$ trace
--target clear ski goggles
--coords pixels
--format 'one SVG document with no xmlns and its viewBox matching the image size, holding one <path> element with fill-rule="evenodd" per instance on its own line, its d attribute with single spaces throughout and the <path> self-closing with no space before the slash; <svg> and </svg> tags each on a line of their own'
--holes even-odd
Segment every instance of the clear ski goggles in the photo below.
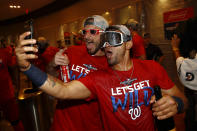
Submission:
<svg viewBox="0 0 197 131">
<path fill-rule="evenodd" d="M 106 44 L 109 44 L 111 46 L 118 46 L 122 45 L 124 41 L 123 34 L 119 32 L 111 31 L 107 31 L 101 35 L 101 41 L 103 45 L 103 47 L 106 47 Z"/>
</svg>

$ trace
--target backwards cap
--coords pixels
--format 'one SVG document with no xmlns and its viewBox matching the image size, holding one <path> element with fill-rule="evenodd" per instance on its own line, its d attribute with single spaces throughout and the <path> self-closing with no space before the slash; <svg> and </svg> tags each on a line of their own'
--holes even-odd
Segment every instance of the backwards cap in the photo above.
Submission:
<svg viewBox="0 0 197 131">
<path fill-rule="evenodd" d="M 87 25 L 94 25 L 104 30 L 109 26 L 107 21 L 106 21 L 104 17 L 97 15 L 93 15 L 93 16 L 86 18 L 86 19 L 84 23 L 84 27 Z"/>
<path fill-rule="evenodd" d="M 132 37 L 130 31 L 126 26 L 122 25 L 113 25 L 111 26 L 107 29 L 111 29 L 109 28 L 114 29 L 121 31 L 123 34 L 125 42 L 126 41 L 128 41 L 132 39 Z"/>
<path fill-rule="evenodd" d="M 123 34 L 127 36 L 131 36 L 131 34 L 129 30 L 126 26 L 122 25 L 114 25 L 112 26 L 117 27 L 117 29 L 123 33 Z"/>
</svg>

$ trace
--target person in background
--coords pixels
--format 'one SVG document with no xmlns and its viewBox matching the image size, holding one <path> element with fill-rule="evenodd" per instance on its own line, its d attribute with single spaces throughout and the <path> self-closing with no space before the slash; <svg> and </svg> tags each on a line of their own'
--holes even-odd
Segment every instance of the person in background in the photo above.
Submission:
<svg viewBox="0 0 197 131">
<path fill-rule="evenodd" d="M 158 46 L 151 43 L 151 38 L 150 33 L 145 33 L 143 37 L 144 37 L 144 44 L 146 52 L 146 59 L 149 60 L 155 60 L 155 61 L 160 63 L 162 62 L 164 58 L 163 54 L 161 50 Z"/>
<path fill-rule="evenodd" d="M 88 76 L 66 83 L 64 83 L 56 78 L 46 74 L 33 65 L 28 62 L 28 59 L 33 59 L 37 57 L 34 55 L 28 55 L 24 52 L 31 51 L 37 52 L 36 47 L 27 48 L 29 49 L 23 47 L 27 44 L 35 44 L 35 41 L 30 40 L 28 41 L 24 41 L 24 37 L 29 34 L 26 33 L 21 35 L 19 44 L 17 47 L 16 51 L 19 67 L 33 82 L 39 86 L 39 88 L 45 92 L 58 98 L 71 100 L 72 99 L 84 99 L 88 101 L 92 99 L 96 99 L 99 101 L 99 105 L 102 116 L 102 120 L 104 124 L 104 130 L 112 131 L 115 130 L 133 130 L 138 131 L 145 130 L 150 131 L 155 131 L 154 119 L 153 115 L 157 117 L 160 120 L 173 116 L 178 112 L 183 112 L 187 106 L 187 100 L 183 93 L 180 91 L 170 79 L 162 66 L 156 62 L 148 60 L 131 59 L 130 54 L 130 50 L 133 44 L 132 44 L 130 32 L 124 25 L 114 25 L 106 29 L 105 33 L 101 35 L 101 42 L 103 45 L 105 53 L 109 66 L 108 68 L 96 71 L 87 75 Z M 155 98 L 153 90 L 155 85 L 159 85 L 162 89 L 163 97 L 159 100 L 155 102 Z"/>
<path fill-rule="evenodd" d="M 61 49 L 65 48 L 65 42 L 64 44 L 63 40 L 57 40 L 57 46 L 60 50 Z"/>
<path fill-rule="evenodd" d="M 44 37 L 38 37 L 37 41 L 38 51 L 37 56 L 38 54 L 38 60 L 37 58 L 34 62 L 36 66 L 37 65 L 41 70 L 46 71 L 47 66 L 53 59 L 55 55 L 59 50 L 57 47 L 50 46 L 47 39 Z"/>
<path fill-rule="evenodd" d="M 6 40 L 5 39 L 1 39 L 0 42 L 0 48 L 6 48 Z"/>
<path fill-rule="evenodd" d="M 15 97 L 13 85 L 10 74 L 9 75 L 8 67 L 11 67 L 16 65 L 16 56 L 9 52 L 10 51 L 6 48 L 4 47 L 6 46 L 5 41 L 1 41 L 0 50 L 0 111 L 3 112 L 3 116 L 9 121 L 14 128 L 15 131 L 23 131 L 24 129 L 23 125 L 20 119 L 19 118 L 19 110 L 18 105 L 16 101 L 16 97 Z"/>
<path fill-rule="evenodd" d="M 8 66 L 8 71 L 12 79 L 12 83 L 15 91 L 15 96 L 17 96 L 19 91 L 19 71 L 17 66 L 15 65 L 13 66 Z M 15 61 L 17 60 L 14 60 L 16 57 L 15 52 L 16 42 L 12 41 L 11 41 L 8 46 L 6 46 L 7 51 L 8 51 L 10 56 L 12 56 L 13 60 Z"/>
<path fill-rule="evenodd" d="M 144 46 L 144 41 L 142 37 L 138 34 L 139 25 L 137 21 L 133 19 L 128 19 L 128 21 L 126 23 L 127 29 L 128 27 L 131 33 L 133 44 L 133 46 L 131 50 L 132 53 L 130 54 L 134 55 L 131 57 L 140 59 L 145 60 L 146 58 L 146 54 Z"/>
<path fill-rule="evenodd" d="M 188 108 L 186 111 L 185 119 L 186 131 L 192 131 L 197 130 L 197 70 L 197 22 L 197 18 L 187 20 L 184 24 L 180 24 L 178 28 L 177 27 L 177 32 L 172 38 L 171 44 L 172 48 L 173 51 L 176 58 L 176 63 L 178 75 L 181 82 L 184 86 L 184 92 L 189 102 L 188 104 L 189 104 Z"/>
<path fill-rule="evenodd" d="M 78 33 L 74 33 L 73 36 L 73 40 L 75 45 L 82 45 L 86 43 L 83 41 L 83 35 L 80 33 L 82 32 Z"/>
<path fill-rule="evenodd" d="M 56 72 L 52 69 L 56 69 L 60 65 L 69 65 L 69 73 L 70 81 L 80 79 L 78 78 L 84 77 L 91 72 L 102 69 L 106 68 L 108 65 L 102 49 L 101 50 L 102 45 L 100 43 L 100 36 L 108 26 L 108 22 L 101 16 L 97 15 L 93 15 L 85 19 L 83 24 L 82 35 L 83 35 L 85 44 L 72 46 L 68 47 L 67 49 L 61 50 L 55 55 L 54 60 L 50 64 L 51 69 L 46 72 Z M 102 131 L 103 127 L 100 113 L 97 101 L 93 99 L 89 101 L 85 100 L 70 100 L 58 101 L 51 130 L 54 131 L 63 131 L 67 130 L 78 131 Z"/>
</svg>

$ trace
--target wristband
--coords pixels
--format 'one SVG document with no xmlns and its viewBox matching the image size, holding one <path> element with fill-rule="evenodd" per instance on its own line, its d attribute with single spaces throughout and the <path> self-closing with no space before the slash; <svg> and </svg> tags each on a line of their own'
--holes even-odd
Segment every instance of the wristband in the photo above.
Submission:
<svg viewBox="0 0 197 131">
<path fill-rule="evenodd" d="M 184 104 L 182 99 L 176 96 L 172 96 L 172 98 L 176 101 L 177 105 L 178 114 L 182 113 L 184 108 Z"/>
<path fill-rule="evenodd" d="M 38 87 L 42 86 L 47 79 L 47 74 L 46 73 L 42 71 L 38 68 L 31 64 L 29 69 L 26 71 L 24 71 L 24 73 L 32 82 L 36 87 Z"/>
</svg>

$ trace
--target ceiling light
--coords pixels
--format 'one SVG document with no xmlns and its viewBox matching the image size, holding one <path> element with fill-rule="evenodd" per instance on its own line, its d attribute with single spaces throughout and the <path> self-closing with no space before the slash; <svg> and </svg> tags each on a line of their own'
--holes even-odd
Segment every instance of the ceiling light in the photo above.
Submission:
<svg viewBox="0 0 197 131">
<path fill-rule="evenodd" d="M 109 14 L 108 10 L 107 12 L 105 12 L 106 15 L 110 15 Z"/>
<path fill-rule="evenodd" d="M 13 8 L 21 8 L 21 6 L 19 5 L 11 5 L 8 7 Z"/>
<path fill-rule="evenodd" d="M 160 0 L 160 2 L 167 2 L 167 0 Z"/>
</svg>

